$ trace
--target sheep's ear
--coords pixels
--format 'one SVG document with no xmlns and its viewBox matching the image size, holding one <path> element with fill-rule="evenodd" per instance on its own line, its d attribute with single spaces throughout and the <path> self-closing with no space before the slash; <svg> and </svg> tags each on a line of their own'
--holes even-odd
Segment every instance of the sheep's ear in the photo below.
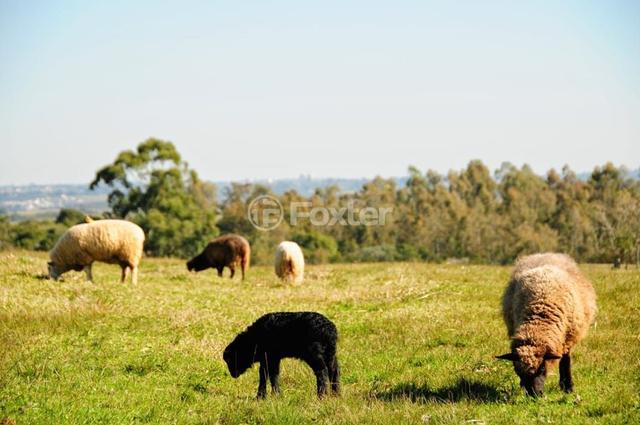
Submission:
<svg viewBox="0 0 640 425">
<path fill-rule="evenodd" d="M 543 358 L 546 360 L 557 360 L 562 358 L 563 357 L 550 352 L 547 352 L 544 356 Z"/>
<path fill-rule="evenodd" d="M 513 353 L 505 353 L 507 354 L 500 355 L 495 357 L 496 359 L 512 361 L 517 361 L 518 359 L 518 358 L 517 354 Z"/>
</svg>

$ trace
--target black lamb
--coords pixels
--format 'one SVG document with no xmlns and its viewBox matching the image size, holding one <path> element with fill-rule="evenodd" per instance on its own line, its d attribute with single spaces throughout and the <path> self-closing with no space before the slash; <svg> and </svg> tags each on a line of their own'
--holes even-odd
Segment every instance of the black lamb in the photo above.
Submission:
<svg viewBox="0 0 640 425">
<path fill-rule="evenodd" d="M 315 312 L 278 312 L 265 314 L 257 320 L 231 342 L 225 350 L 223 356 L 232 377 L 237 378 L 256 362 L 260 362 L 258 398 L 266 397 L 266 381 L 268 376 L 274 393 L 280 393 L 278 379 L 281 358 L 296 358 L 304 361 L 312 368 L 316 376 L 318 397 L 322 398 L 327 392 L 327 386 L 330 382 L 332 392 L 337 395 L 340 391 L 339 376 L 339 366 L 336 354 L 337 330 L 334 324 L 324 316 Z"/>
</svg>

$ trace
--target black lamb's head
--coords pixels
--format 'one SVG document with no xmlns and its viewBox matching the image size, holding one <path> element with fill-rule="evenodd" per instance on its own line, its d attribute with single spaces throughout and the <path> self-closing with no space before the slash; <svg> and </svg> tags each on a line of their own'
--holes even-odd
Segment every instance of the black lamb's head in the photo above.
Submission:
<svg viewBox="0 0 640 425">
<path fill-rule="evenodd" d="M 245 331 L 238 335 L 226 348 L 223 354 L 223 358 L 227 365 L 230 373 L 233 378 L 237 378 L 253 365 L 256 351 L 256 346 L 255 342 L 248 332 Z"/>
<path fill-rule="evenodd" d="M 561 357 L 550 352 L 549 350 L 534 346 L 528 345 L 523 345 L 515 348 L 509 353 L 497 356 L 498 359 L 512 361 L 516 373 L 520 379 L 520 384 L 526 391 L 529 396 L 539 396 L 543 394 L 544 386 L 547 375 L 548 362 L 557 360 Z"/>
</svg>

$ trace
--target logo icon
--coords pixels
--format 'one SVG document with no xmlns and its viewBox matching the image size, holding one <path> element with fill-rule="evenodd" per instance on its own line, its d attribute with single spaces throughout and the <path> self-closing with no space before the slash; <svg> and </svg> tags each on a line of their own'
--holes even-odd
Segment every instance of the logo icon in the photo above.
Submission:
<svg viewBox="0 0 640 425">
<path fill-rule="evenodd" d="M 252 200 L 248 207 L 247 214 L 249 220 L 253 226 L 259 230 L 267 231 L 275 228 L 283 221 L 284 211 L 282 206 L 278 199 L 269 195 L 261 195 Z"/>
</svg>

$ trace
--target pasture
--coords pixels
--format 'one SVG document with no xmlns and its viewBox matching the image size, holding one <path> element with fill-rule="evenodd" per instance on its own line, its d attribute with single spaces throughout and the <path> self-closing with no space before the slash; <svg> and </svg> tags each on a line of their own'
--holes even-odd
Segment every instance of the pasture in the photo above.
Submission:
<svg viewBox="0 0 640 425">
<path fill-rule="evenodd" d="M 297 287 L 281 284 L 270 267 L 251 267 L 246 280 L 218 278 L 214 270 L 190 275 L 181 259 L 143 259 L 138 286 L 118 283 L 120 268 L 97 263 L 94 267 L 95 284 L 84 283 L 84 273 L 67 272 L 59 283 L 45 279 L 46 254 L 24 251 L 0 252 L 0 424 L 74 423 L 283 424 L 328 423 L 334 424 L 543 423 L 640 423 L 640 272 L 635 268 L 612 270 L 608 265 L 582 265 L 598 293 L 600 311 L 594 328 L 574 353 L 575 394 L 566 395 L 559 390 L 557 369 L 551 370 L 543 397 L 536 400 L 525 397 L 510 363 L 494 360 L 494 356 L 508 351 L 508 342 L 500 314 L 500 298 L 508 278 L 510 267 L 405 263 L 349 264 L 308 266 L 304 283 Z M 261 314 L 279 310 L 321 312 L 336 323 L 339 333 L 338 354 L 342 369 L 342 396 L 317 401 L 312 370 L 301 362 L 284 359 L 281 370 L 282 395 L 261 401 L 255 399 L 258 378 L 257 365 L 236 380 L 230 377 L 220 355 L 228 342 Z"/>
</svg>

